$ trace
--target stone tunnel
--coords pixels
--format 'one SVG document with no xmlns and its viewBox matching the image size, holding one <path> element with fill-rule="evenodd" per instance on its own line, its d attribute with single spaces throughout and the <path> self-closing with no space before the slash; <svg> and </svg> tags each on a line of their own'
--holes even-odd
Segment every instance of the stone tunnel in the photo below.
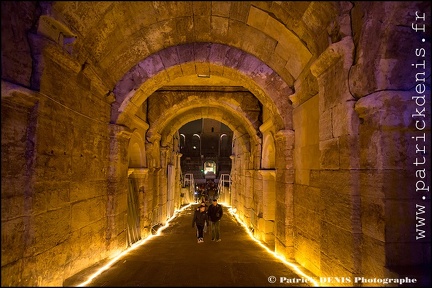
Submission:
<svg viewBox="0 0 432 288">
<path fill-rule="evenodd" d="M 260 1 L 144 1 L 124 2 L 2 1 L 2 6 L 1 171 L 2 241 L 1 286 L 61 286 L 67 278 L 100 261 L 115 256 L 132 244 L 128 233 L 129 185 L 134 185 L 140 240 L 151 235 L 154 223 L 164 223 L 181 205 L 182 187 L 178 129 L 196 119 L 213 119 L 229 127 L 233 132 L 230 177 L 232 181 L 230 202 L 240 217 L 269 248 L 288 259 L 292 259 L 319 277 L 342 275 L 373 277 L 396 277 L 401 270 L 429 266 L 431 261 L 430 204 L 430 38 L 430 2 Z"/>
</svg>

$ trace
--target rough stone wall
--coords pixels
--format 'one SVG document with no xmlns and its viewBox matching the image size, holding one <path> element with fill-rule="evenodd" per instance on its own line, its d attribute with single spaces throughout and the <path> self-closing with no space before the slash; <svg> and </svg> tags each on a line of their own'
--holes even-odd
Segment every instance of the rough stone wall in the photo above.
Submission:
<svg viewBox="0 0 432 288">
<path fill-rule="evenodd" d="M 430 42 L 420 40 L 424 34 L 411 29 L 413 24 L 425 25 L 426 31 L 430 31 L 430 22 L 415 17 L 430 13 L 430 5 L 425 2 L 398 2 L 393 5 L 387 3 L 382 6 L 360 3 L 353 8 L 353 26 L 357 57 L 350 76 L 350 89 L 355 97 L 360 99 L 354 107 L 360 119 L 359 132 L 359 164 L 362 169 L 359 184 L 361 203 L 363 246 L 361 260 L 361 271 L 366 275 L 382 274 L 391 275 L 398 272 L 394 267 L 406 265 L 419 265 L 430 262 L 430 242 L 424 239 L 416 239 L 417 215 L 426 219 L 431 216 L 418 214 L 417 205 L 426 207 L 426 211 L 430 211 L 430 202 L 418 201 L 420 192 L 416 190 L 418 178 L 417 169 L 422 170 L 427 174 L 431 172 L 430 161 L 424 165 L 415 165 L 416 159 L 422 159 L 420 150 L 430 146 L 430 137 L 426 137 L 425 141 L 415 138 L 430 133 L 430 112 L 426 108 L 423 113 L 416 113 L 422 110 L 413 96 L 425 94 L 420 90 L 430 90 L 430 65 L 426 69 L 411 63 L 422 63 L 427 54 L 420 51 L 430 51 Z M 423 129 L 417 129 L 417 119 L 427 124 Z M 386 39 L 388 41 L 372 42 L 372 38 Z M 396 11 L 393 13 L 382 13 L 382 11 Z M 426 84 L 423 88 L 417 84 Z M 389 215 L 399 215 L 402 217 L 394 217 Z"/>
<path fill-rule="evenodd" d="M 2 283 L 29 286 L 61 284 L 66 276 L 87 266 L 89 260 L 102 259 L 108 256 L 105 247 L 107 200 L 106 196 L 107 186 L 109 143 L 108 126 L 105 124 L 109 116 L 109 105 L 101 99 L 100 95 L 91 91 L 75 74 L 46 56 L 44 73 L 41 78 L 44 82 L 40 93 L 36 93 L 38 100 L 37 108 L 33 112 L 31 120 L 26 123 L 28 130 L 17 143 L 24 141 L 27 151 L 18 158 L 32 160 L 31 166 L 23 165 L 27 179 L 23 179 L 11 187 L 17 187 L 15 199 L 26 204 L 17 211 L 22 211 L 27 215 L 9 213 L 2 215 L 2 220 L 17 222 L 16 219 L 25 219 L 26 224 L 23 228 L 24 244 L 19 248 L 23 253 L 14 254 L 16 250 L 7 250 L 1 255 L 11 253 L 17 256 L 2 258 Z M 10 233 L 15 236 L 9 240 L 15 242 L 19 234 L 15 234 L 16 229 L 8 231 L 2 224 L 2 235 Z M 11 128 L 24 122 L 12 117 L 5 123 Z M 2 146 L 13 138 L 6 139 L 7 135 L 2 133 Z M 2 202 L 11 198 L 5 194 L 2 185 Z M 9 245 L 7 238 L 1 245 Z M 23 114 L 23 119 L 29 118 Z M 22 189 L 23 185 L 29 188 Z"/>
<path fill-rule="evenodd" d="M 14 79 L 25 86 L 31 86 L 40 91 L 26 92 L 35 106 L 27 106 L 30 112 L 19 112 L 22 108 L 11 114 L 3 114 L 3 106 L 9 101 L 4 99 L 4 86 L 2 82 L 2 115 L 9 117 L 2 123 L 2 151 L 8 152 L 8 156 L 2 153 L 2 162 L 16 154 L 16 158 L 28 162 L 21 166 L 25 175 L 12 185 L 2 186 L 2 204 L 10 201 L 15 202 L 14 211 L 2 210 L 2 235 L 10 235 L 10 238 L 2 238 L 2 248 L 19 244 L 15 249 L 2 250 L 2 285 L 35 286 L 62 285 L 64 279 L 97 261 L 108 257 L 120 249 L 124 249 L 125 239 L 116 237 L 124 232 L 124 221 L 122 212 L 113 214 L 114 222 L 120 224 L 107 227 L 107 216 L 109 208 L 124 209 L 124 197 L 107 197 L 107 191 L 112 188 L 107 180 L 110 169 L 110 149 L 109 122 L 110 106 L 100 88 L 100 83 L 85 68 L 80 71 L 79 66 L 62 47 L 39 35 L 31 35 L 31 47 L 37 54 L 33 63 L 29 60 L 21 68 L 23 73 Z M 9 143 L 23 143 L 24 150 L 15 152 L 3 149 Z M 26 130 L 14 135 L 3 134 L 3 128 L 19 131 L 19 126 Z M 21 96 L 11 96 L 10 100 L 22 102 Z M 2 75 L 3 79 L 7 78 L 12 69 L 8 69 Z M 11 177 L 2 174 L 2 181 Z M 110 240 L 105 240 L 111 230 Z M 18 223 L 25 223 L 20 230 Z M 24 37 L 21 43 L 28 43 Z M 21 113 L 20 117 L 14 117 L 17 113 Z M 10 193 L 4 192 L 10 189 Z"/>
<path fill-rule="evenodd" d="M 430 127 L 422 131 L 417 131 L 411 113 L 416 113 L 417 108 L 411 97 L 413 93 L 402 91 L 376 92 L 359 100 L 356 105 L 356 109 L 362 121 L 360 128 L 360 165 L 367 170 L 360 174 L 360 188 L 362 207 L 362 223 L 363 241 L 362 268 L 365 274 L 371 275 L 377 271 L 377 267 L 388 266 L 391 272 L 393 267 L 407 265 L 420 265 L 430 261 L 430 244 L 424 239 L 416 239 L 419 235 L 415 228 L 418 227 L 416 215 L 427 218 L 429 216 L 418 214 L 418 205 L 426 207 L 425 211 L 429 211 L 430 204 L 418 201 L 422 188 L 426 188 L 423 181 L 431 181 L 427 178 L 423 179 L 418 177 L 430 170 L 430 164 L 417 165 L 413 163 L 423 163 L 423 157 L 418 149 L 422 150 L 430 144 L 430 139 L 423 139 L 423 133 L 430 133 Z M 376 255 L 381 253 L 382 257 L 378 258 L 368 257 L 372 253 Z M 399 106 L 407 107 L 406 112 L 401 114 Z M 425 119 L 430 119 L 430 113 L 426 112 Z M 402 217 L 391 217 L 396 214 Z"/>
<path fill-rule="evenodd" d="M 123 3 L 70 4 L 66 2 L 42 3 L 40 7 L 30 2 L 2 4 L 2 78 L 13 91 L 2 88 L 2 248 L 12 248 L 2 253 L 2 285 L 25 286 L 61 285 L 64 279 L 100 259 L 104 259 L 125 249 L 126 237 L 127 185 L 129 128 L 109 124 L 126 105 L 130 112 L 121 114 L 126 125 L 147 120 L 147 103 L 140 103 L 164 83 L 202 71 L 210 71 L 216 75 L 239 80 L 263 102 L 263 123 L 274 117 L 282 117 L 286 130 L 294 122 L 295 150 L 283 134 L 276 137 L 277 166 L 276 171 L 276 216 L 265 222 L 265 189 L 271 186 L 260 172 L 261 144 L 249 139 L 236 141 L 233 171 L 232 204 L 261 239 L 275 235 L 275 249 L 288 258 L 292 257 L 319 276 L 335 275 L 394 276 L 391 266 L 430 263 L 430 240 L 413 242 L 415 222 L 393 215 L 414 215 L 415 193 L 406 194 L 418 184 L 413 162 L 421 155 L 416 144 L 430 147 L 430 143 L 415 143 L 411 138 L 421 136 L 409 111 L 416 114 L 411 95 L 416 93 L 413 83 L 417 67 L 411 65 L 413 56 L 412 43 L 422 43 L 412 32 L 413 11 L 428 11 L 429 2 L 281 2 L 239 2 L 189 2 L 182 3 L 142 2 L 126 8 Z M 138 179 L 144 188 L 141 207 L 144 237 L 149 226 L 164 222 L 169 214 L 166 171 L 171 151 L 160 151 L 160 135 L 155 135 L 154 142 L 145 145 L 149 177 Z M 71 51 L 58 44 L 58 39 L 37 34 L 35 25 L 41 12 L 51 13 L 75 26 L 81 37 Z M 153 12 L 137 21 L 116 21 L 140 10 Z M 132 35 L 133 27 L 141 31 L 139 40 L 119 36 Z M 129 97 L 132 90 L 139 87 L 138 97 Z M 117 83 L 120 93 L 109 92 Z M 430 52 L 430 38 L 423 48 Z M 288 96 L 296 107 L 293 115 Z M 430 111 L 423 119 L 430 124 Z M 102 17 L 113 19 L 110 26 Z M 430 67 L 425 73 L 430 83 Z M 293 82 L 296 94 L 290 96 Z M 249 119 L 260 118 L 252 112 Z M 17 90 L 11 82 L 22 86 Z M 430 134 L 429 126 L 423 132 Z"/>
<path fill-rule="evenodd" d="M 356 181 L 355 172 L 350 170 L 358 167 L 358 156 L 357 135 L 359 121 L 353 110 L 354 102 L 348 88 L 348 72 L 352 63 L 353 45 L 351 37 L 345 37 L 340 41 L 333 44 L 327 49 L 313 65 L 312 71 L 318 80 L 319 88 L 319 132 L 320 170 L 311 170 L 310 186 L 320 188 L 320 236 L 319 240 L 320 256 L 320 276 L 343 275 L 356 276 L 360 271 L 361 240 L 360 221 L 360 200 L 358 188 Z"/>
<path fill-rule="evenodd" d="M 346 275 L 347 271 L 353 276 L 361 274 L 367 277 L 397 277 L 395 266 L 402 265 L 418 265 L 430 262 L 430 251 L 424 250 L 429 244 L 415 239 L 416 213 L 415 189 L 416 183 L 414 167 L 416 148 L 430 146 L 430 140 L 415 144 L 413 139 L 431 131 L 429 126 L 422 131 L 415 131 L 415 120 L 430 121 L 430 112 L 426 111 L 424 115 L 412 120 L 411 114 L 416 113 L 414 100 L 409 96 L 416 95 L 414 90 L 416 73 L 409 62 L 414 58 L 413 33 L 409 28 L 414 16 L 406 11 L 421 10 L 421 5 L 416 8 L 416 4 L 400 3 L 396 6 L 356 3 L 352 9 L 354 37 L 341 38 L 324 51 L 311 67 L 312 74 L 317 79 L 319 95 L 311 98 L 303 87 L 307 83 L 303 80 L 295 83 L 297 93 L 290 97 L 295 104 L 294 117 L 294 128 L 296 132 L 295 156 L 296 180 L 294 187 L 295 255 L 297 261 L 317 275 Z M 382 9 L 397 10 L 396 14 L 382 13 Z M 380 43 L 377 38 L 395 39 L 396 44 L 389 40 Z M 389 215 L 408 215 L 403 220 Z M 393 91 L 377 91 L 411 89 L 411 92 Z M 430 171 L 430 164 L 427 164 L 423 171 Z M 431 45 L 425 42 L 424 46 L 427 51 Z"/>
<path fill-rule="evenodd" d="M 33 176 L 36 156 L 35 147 L 38 105 L 37 98 L 28 91 L 5 93 L 9 85 L 2 82 L 1 123 L 2 123 L 1 148 L 2 201 L 1 209 L 2 225 L 2 283 L 20 283 L 21 273 L 20 268 L 24 260 L 24 256 L 30 254 L 27 250 L 27 243 L 32 231 L 26 228 L 32 220 L 31 211 L 25 208 L 32 206 L 32 191 L 34 184 Z"/>
<path fill-rule="evenodd" d="M 320 241 L 319 237 L 320 233 L 321 203 L 320 204 L 321 195 L 319 187 L 312 187 L 310 184 L 311 171 L 318 171 L 320 166 L 319 133 L 319 97 L 315 96 L 295 108 L 293 115 L 294 120 L 295 142 L 294 156 L 295 174 L 295 182 L 293 194 L 294 210 L 294 237 L 295 259 L 302 265 L 317 275 L 319 275 L 320 267 L 320 249 L 319 245 Z"/>
</svg>

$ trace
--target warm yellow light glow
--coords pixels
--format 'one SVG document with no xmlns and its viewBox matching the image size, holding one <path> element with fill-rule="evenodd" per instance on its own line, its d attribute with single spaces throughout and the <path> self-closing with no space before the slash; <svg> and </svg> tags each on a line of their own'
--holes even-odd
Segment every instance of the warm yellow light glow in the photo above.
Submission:
<svg viewBox="0 0 432 288">
<path fill-rule="evenodd" d="M 164 226 L 162 226 L 158 229 L 156 234 L 152 235 L 150 235 L 146 238 L 138 241 L 132 244 L 129 248 L 113 258 L 110 262 L 102 267 L 88 278 L 85 282 L 80 283 L 77 287 L 81 287 L 85 286 L 90 283 L 98 276 L 103 272 L 107 270 L 115 263 L 130 252 L 131 251 L 144 244 L 151 239 L 156 236 L 160 236 L 161 232 L 168 227 L 170 222 L 176 217 L 177 217 L 177 214 L 186 209 L 194 203 L 188 203 L 190 204 L 184 206 L 180 209 L 175 211 L 172 217 L 167 220 Z"/>
<path fill-rule="evenodd" d="M 135 243 L 130 247 L 112 259 L 109 263 L 102 267 L 88 278 L 85 282 L 80 283 L 77 287 L 81 287 L 85 286 L 90 283 L 98 276 L 103 272 L 107 270 L 115 263 L 131 251 L 144 244 L 151 239 L 156 236 L 160 236 L 161 232 L 168 227 L 170 222 L 177 216 L 177 214 L 186 209 L 196 203 L 189 203 L 180 209 L 175 211 L 172 217 L 167 220 L 164 226 L 162 226 L 158 229 L 156 234 L 150 235 L 146 238 L 139 241 Z M 297 265 L 286 260 L 284 256 L 278 254 L 272 251 L 266 246 L 256 239 L 250 231 L 244 222 L 242 222 L 236 213 L 236 209 L 231 208 L 231 206 L 223 202 L 218 204 L 228 207 L 228 210 L 244 228 L 252 240 L 256 242 L 265 249 L 268 253 L 272 255 L 276 258 L 292 268 L 298 275 L 308 279 L 314 286 L 321 286 L 312 277 L 305 274 Z"/>
<path fill-rule="evenodd" d="M 280 255 L 275 252 L 271 251 L 268 247 L 263 244 L 259 240 L 255 238 L 249 229 L 244 222 L 240 219 L 236 213 L 236 209 L 231 208 L 231 206 L 224 204 L 226 203 L 221 204 L 227 207 L 229 207 L 228 210 L 237 220 L 244 228 L 247 233 L 249 234 L 250 238 L 256 242 L 262 247 L 270 254 L 292 268 L 298 275 L 308 279 L 313 285 L 317 287 L 320 286 L 317 281 L 312 278 L 311 276 L 307 275 L 302 271 L 300 269 L 297 265 L 291 262 L 287 261 L 283 255 Z"/>
</svg>

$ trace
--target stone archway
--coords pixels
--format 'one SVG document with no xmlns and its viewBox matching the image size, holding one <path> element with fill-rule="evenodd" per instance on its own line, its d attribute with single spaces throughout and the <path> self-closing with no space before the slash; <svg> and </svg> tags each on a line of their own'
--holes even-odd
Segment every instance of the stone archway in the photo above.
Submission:
<svg viewBox="0 0 432 288">
<path fill-rule="evenodd" d="M 144 104 L 155 91 L 166 85 L 197 85 L 198 75 L 211 75 L 209 86 L 219 81 L 244 87 L 264 103 L 261 123 L 250 125 L 255 128 L 272 120 L 276 128 L 271 132 L 275 142 L 275 159 L 284 158 L 285 167 L 275 160 L 276 196 L 275 250 L 291 257 L 318 276 L 332 276 L 336 273 L 377 277 L 399 274 L 390 265 L 430 264 L 430 255 L 422 249 L 430 245 L 430 239 L 415 240 L 408 238 L 416 217 L 400 223 L 397 216 L 399 209 L 412 216 L 414 199 L 415 154 L 411 137 L 419 133 L 412 124 L 413 102 L 410 94 L 418 67 L 412 66 L 415 48 L 430 50 L 430 39 L 409 28 L 415 18 L 431 8 L 428 2 L 390 2 L 369 4 L 364 2 L 229 2 L 78 2 L 3 2 L 2 40 L 2 102 L 8 105 L 7 114 L 2 113 L 8 126 L 1 145 L 20 160 L 5 164 L 2 174 L 2 202 L 6 210 L 3 222 L 8 232 L 5 243 L 5 264 L 2 268 L 2 285 L 60 285 L 63 278 L 124 249 L 124 206 L 128 174 L 128 147 L 136 128 L 142 136 L 150 129 Z M 244 187 L 264 187 L 264 173 L 257 173 L 262 153 L 249 153 L 254 149 L 260 152 L 262 144 L 258 138 L 256 142 L 245 141 L 234 150 L 242 157 L 233 157 L 239 193 L 248 199 L 240 210 L 246 220 L 254 203 Z M 142 141 L 138 145 L 145 148 L 149 176 L 163 174 L 161 167 L 178 156 L 159 145 L 170 143 L 173 132 L 167 130 L 168 121 L 155 130 L 155 148 Z M 147 177 L 143 191 L 151 193 L 164 184 L 159 176 Z M 51 32 L 42 22 L 48 19 L 53 24 Z M 88 249 L 88 237 L 94 238 L 93 249 Z M 56 227 L 50 220 L 65 217 Z M 240 128 L 254 139 L 253 133 L 244 127 Z M 430 80 L 429 69 L 424 75 Z"/>
<path fill-rule="evenodd" d="M 235 48 L 225 45 L 210 43 L 196 43 L 167 48 L 143 60 L 132 68 L 117 84 L 114 92 L 116 100 L 112 107 L 112 121 L 121 124 L 128 124 L 130 116 L 139 113 L 139 106 L 159 88 L 170 83 L 181 77 L 195 77 L 194 84 L 198 83 L 197 70 L 203 65 L 207 67 L 210 75 L 214 74 L 220 77 L 230 79 L 239 79 L 235 82 L 239 86 L 243 86 L 257 97 L 262 103 L 266 103 L 266 107 L 273 118 L 273 122 L 280 130 L 284 127 L 291 128 L 292 118 L 290 113 L 280 113 L 291 108 L 289 97 L 292 93 L 292 88 L 274 71 L 267 65 L 255 57 Z M 172 70 L 180 70 L 180 73 L 172 73 Z M 242 61 L 237 60 L 240 53 Z M 171 60 L 166 55 L 176 58 Z M 194 60 L 201 57 L 202 59 Z"/>
</svg>

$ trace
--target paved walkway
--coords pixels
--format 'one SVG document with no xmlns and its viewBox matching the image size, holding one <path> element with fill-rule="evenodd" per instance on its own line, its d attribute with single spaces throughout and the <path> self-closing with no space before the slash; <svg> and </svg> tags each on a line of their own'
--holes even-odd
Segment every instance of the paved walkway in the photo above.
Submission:
<svg viewBox="0 0 432 288">
<path fill-rule="evenodd" d="M 112 286 L 119 287 L 133 286 L 148 287 L 162 286 L 169 287 L 195 287 L 227 286 L 232 287 L 258 286 L 281 287 L 293 286 L 298 287 L 313 286 L 307 279 L 294 273 L 290 266 L 282 262 L 271 254 L 263 247 L 251 238 L 241 224 L 229 213 L 228 209 L 224 206 L 224 215 L 221 221 L 221 242 L 212 242 L 210 231 L 204 235 L 204 243 L 197 243 L 195 228 L 191 228 L 192 218 L 192 213 L 197 206 L 193 205 L 181 210 L 177 215 L 159 235 L 151 237 L 148 241 L 132 250 L 91 281 L 84 286 L 108 287 Z M 66 280 L 63 286 L 77 286 L 88 280 L 90 275 L 94 274 L 100 266 L 95 265 Z M 269 277 L 275 276 L 275 283 L 270 283 Z M 285 277 L 286 282 L 281 284 L 281 277 Z M 299 283 L 286 283 L 293 281 L 304 281 Z"/>
</svg>

